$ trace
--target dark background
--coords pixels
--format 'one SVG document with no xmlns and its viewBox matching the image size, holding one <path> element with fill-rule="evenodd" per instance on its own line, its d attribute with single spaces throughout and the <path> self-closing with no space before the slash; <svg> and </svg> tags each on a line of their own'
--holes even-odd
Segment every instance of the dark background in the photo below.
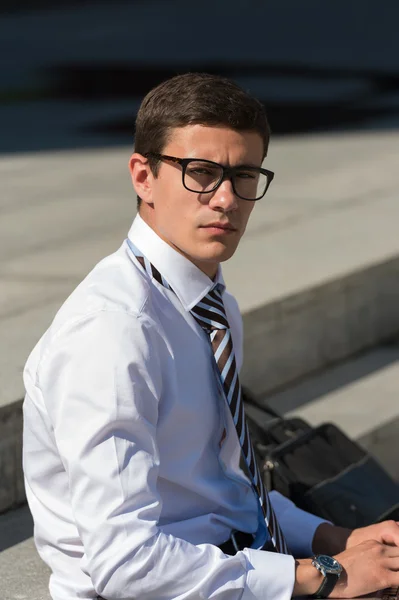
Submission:
<svg viewBox="0 0 399 600">
<path fill-rule="evenodd" d="M 333 2 L 286 0 L 271 2 L 259 0 L 204 0 L 193 2 L 177 0 L 60 1 L 38 0 L 2 0 L 0 12 L 0 147 L 1 153 L 81 147 L 106 146 L 132 143 L 134 117 L 141 99 L 150 88 L 174 74 L 189 71 L 205 71 L 230 76 L 261 99 L 266 105 L 272 129 L 275 135 L 299 134 L 335 130 L 395 128 L 399 126 L 399 3 L 395 0 L 337 0 Z"/>
</svg>

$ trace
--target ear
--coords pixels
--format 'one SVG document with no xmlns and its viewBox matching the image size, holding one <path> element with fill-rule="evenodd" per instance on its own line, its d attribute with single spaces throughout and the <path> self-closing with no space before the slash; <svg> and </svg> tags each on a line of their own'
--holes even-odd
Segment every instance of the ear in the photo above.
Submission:
<svg viewBox="0 0 399 600">
<path fill-rule="evenodd" d="M 145 203 L 150 204 L 152 203 L 152 183 L 154 178 L 147 159 L 142 155 L 138 153 L 134 153 L 130 158 L 129 163 L 129 169 L 131 176 L 133 186 L 137 194 Z"/>
</svg>

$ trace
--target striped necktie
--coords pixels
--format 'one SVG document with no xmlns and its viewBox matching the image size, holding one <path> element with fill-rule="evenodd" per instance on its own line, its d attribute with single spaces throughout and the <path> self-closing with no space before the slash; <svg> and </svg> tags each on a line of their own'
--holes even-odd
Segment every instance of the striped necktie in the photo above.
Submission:
<svg viewBox="0 0 399 600">
<path fill-rule="evenodd" d="M 261 511 L 274 548 L 279 553 L 289 554 L 286 542 L 270 501 L 267 491 L 264 486 L 255 457 L 245 416 L 243 401 L 234 352 L 231 333 L 224 306 L 219 284 L 216 284 L 208 293 L 190 312 L 197 322 L 209 337 L 220 380 L 234 423 L 244 459 L 246 463 L 254 492 L 259 502 Z M 128 244 L 142 267 L 150 277 L 155 279 L 160 284 L 173 291 L 169 284 L 161 274 L 128 239 Z"/>
</svg>

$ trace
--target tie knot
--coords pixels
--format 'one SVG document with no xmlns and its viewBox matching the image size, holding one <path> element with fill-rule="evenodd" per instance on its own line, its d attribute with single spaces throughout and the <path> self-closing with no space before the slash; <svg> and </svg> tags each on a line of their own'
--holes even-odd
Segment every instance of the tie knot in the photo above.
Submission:
<svg viewBox="0 0 399 600">
<path fill-rule="evenodd" d="M 205 295 L 199 303 L 191 309 L 191 313 L 202 328 L 209 332 L 214 330 L 229 329 L 229 324 L 227 319 L 222 297 L 219 284 L 215 284 L 217 285 Z"/>
</svg>

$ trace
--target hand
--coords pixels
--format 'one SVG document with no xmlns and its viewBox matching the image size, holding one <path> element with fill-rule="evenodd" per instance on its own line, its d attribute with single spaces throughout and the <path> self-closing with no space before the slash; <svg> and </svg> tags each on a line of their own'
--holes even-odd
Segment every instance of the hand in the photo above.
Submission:
<svg viewBox="0 0 399 600">
<path fill-rule="evenodd" d="M 343 570 L 339 579 L 329 597 L 334 598 L 352 598 L 365 595 L 389 587 L 399 585 L 399 548 L 395 546 L 390 546 L 374 540 L 367 540 L 340 553 L 335 556 L 342 566 Z M 296 560 L 296 575 L 293 596 L 314 594 L 321 585 L 322 577 L 315 567 L 311 565 L 310 559 Z"/>
<path fill-rule="evenodd" d="M 316 530 L 313 541 L 313 552 L 323 554 L 334 555 L 361 543 L 367 540 L 374 540 L 388 545 L 399 546 L 399 523 L 395 521 L 391 520 L 380 523 L 352 530 L 326 523 L 322 523 Z"/>
<path fill-rule="evenodd" d="M 365 595 L 386 588 L 399 585 L 399 548 L 395 546 L 386 544 L 373 540 L 367 540 L 342 552 L 335 557 L 343 567 L 343 571 L 339 580 L 329 597 L 334 598 L 352 598 Z"/>
<path fill-rule="evenodd" d="M 395 521 L 391 520 L 353 530 L 349 535 L 346 542 L 346 548 L 348 549 L 367 540 L 374 540 L 381 543 L 393 546 L 399 546 L 399 523 Z"/>
</svg>

